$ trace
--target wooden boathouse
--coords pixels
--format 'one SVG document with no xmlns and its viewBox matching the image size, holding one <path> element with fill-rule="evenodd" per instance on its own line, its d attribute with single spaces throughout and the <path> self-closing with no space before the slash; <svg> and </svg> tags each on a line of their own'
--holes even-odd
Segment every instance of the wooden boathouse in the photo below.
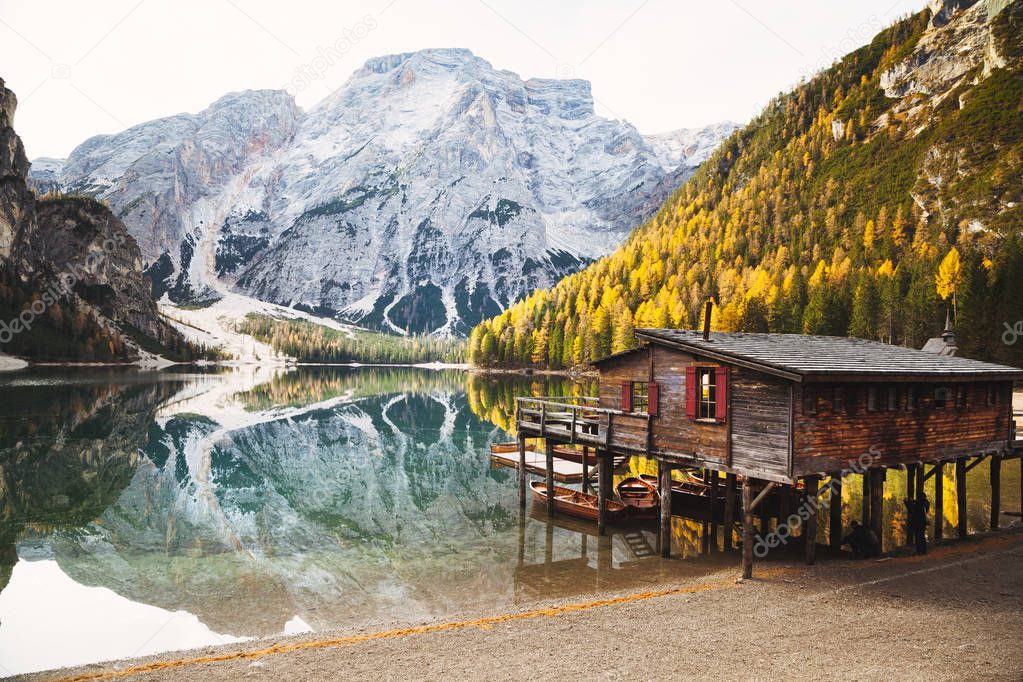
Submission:
<svg viewBox="0 0 1023 682">
<path fill-rule="evenodd" d="M 551 471 L 557 445 L 572 444 L 596 454 L 599 533 L 603 532 L 612 482 L 612 457 L 637 454 L 658 462 L 661 555 L 669 556 L 673 468 L 705 470 L 714 494 L 724 497 L 725 548 L 729 546 L 741 503 L 744 577 L 752 575 L 754 514 L 765 499 L 784 493 L 785 499 L 817 500 L 821 483 L 831 486 L 830 542 L 837 550 L 841 536 L 841 488 L 843 474 L 864 473 L 864 524 L 880 538 L 884 471 L 894 467 L 909 471 L 908 496 L 923 496 L 925 480 L 934 477 L 933 508 L 942 509 L 942 467 L 955 466 L 959 509 L 966 509 L 965 472 L 989 458 L 992 488 L 992 528 L 998 527 L 1000 463 L 1004 458 L 1019 457 L 1023 442 L 1017 439 L 1012 414 L 1012 382 L 1023 378 L 1023 370 L 979 361 L 852 338 L 779 334 L 641 329 L 635 333 L 642 346 L 593 362 L 599 372 L 599 399 L 517 398 L 516 419 L 520 458 L 524 458 L 526 438 L 545 438 L 547 470 Z M 802 528 L 808 562 L 813 563 L 817 533 L 817 507 Z M 760 534 L 767 534 L 771 513 L 781 521 L 788 516 L 788 504 L 775 505 L 773 513 L 761 508 Z M 525 467 L 519 466 L 520 501 L 525 504 Z M 548 513 L 553 515 L 553 479 L 548 475 Z M 934 538 L 941 540 L 941 513 L 936 515 Z M 966 514 L 960 514 L 958 533 L 966 535 Z"/>
</svg>

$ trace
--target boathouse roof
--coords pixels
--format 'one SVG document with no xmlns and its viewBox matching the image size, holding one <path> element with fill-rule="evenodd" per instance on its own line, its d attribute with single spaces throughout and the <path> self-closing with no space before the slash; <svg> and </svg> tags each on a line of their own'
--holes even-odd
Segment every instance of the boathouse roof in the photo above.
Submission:
<svg viewBox="0 0 1023 682">
<path fill-rule="evenodd" d="M 828 336 L 731 332 L 711 332 L 706 340 L 700 332 L 672 329 L 641 328 L 635 331 L 639 340 L 677 348 L 700 356 L 749 368 L 796 381 L 820 381 L 837 378 L 881 381 L 904 377 L 925 380 L 981 379 L 986 378 L 1005 380 L 1023 379 L 1023 370 L 1016 368 L 959 357 L 949 356 L 856 338 Z"/>
</svg>

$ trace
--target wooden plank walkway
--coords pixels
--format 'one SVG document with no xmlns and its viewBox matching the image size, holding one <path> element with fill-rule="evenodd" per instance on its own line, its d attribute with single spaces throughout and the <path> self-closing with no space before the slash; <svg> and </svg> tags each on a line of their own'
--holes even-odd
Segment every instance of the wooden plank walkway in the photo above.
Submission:
<svg viewBox="0 0 1023 682">
<path fill-rule="evenodd" d="M 583 479 L 583 469 L 582 464 L 554 457 L 553 468 L 553 474 L 554 480 L 563 483 L 580 483 Z M 543 477 L 546 477 L 546 457 L 544 452 L 527 451 L 525 455 L 526 467 L 527 472 Z M 510 453 L 491 453 L 491 461 L 494 465 L 516 469 L 520 458 L 517 452 Z M 590 470 L 595 472 L 595 466 L 591 466 Z"/>
</svg>

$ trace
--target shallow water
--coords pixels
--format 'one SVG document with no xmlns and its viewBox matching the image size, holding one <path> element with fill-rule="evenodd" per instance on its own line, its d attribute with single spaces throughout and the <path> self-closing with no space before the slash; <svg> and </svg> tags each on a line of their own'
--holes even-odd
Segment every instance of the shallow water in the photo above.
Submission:
<svg viewBox="0 0 1023 682">
<path fill-rule="evenodd" d="M 237 370 L 226 372 L 37 369 L 0 378 L 0 674 L 18 673 L 269 635 L 352 626 L 373 627 L 510 608 L 538 599 L 641 586 L 734 564 L 736 555 L 700 554 L 708 545 L 703 524 L 675 518 L 672 561 L 657 559 L 655 526 L 619 528 L 599 539 L 591 526 L 560 518 L 552 521 L 530 504 L 520 513 L 514 471 L 490 468 L 489 443 L 508 439 L 515 396 L 589 393 L 593 387 L 555 378 L 485 378 L 461 372 L 400 368 L 317 367 L 294 370 Z M 973 530 L 987 528 L 987 465 L 970 472 L 970 525 Z M 886 487 L 889 542 L 901 542 L 900 473 L 891 473 Z M 1003 508 L 1018 509 L 1018 464 L 1003 465 Z M 946 537 L 954 526 L 954 480 L 946 479 Z M 846 485 L 846 520 L 859 514 L 859 485 Z M 653 471 L 652 464 L 636 458 L 631 469 Z"/>
</svg>

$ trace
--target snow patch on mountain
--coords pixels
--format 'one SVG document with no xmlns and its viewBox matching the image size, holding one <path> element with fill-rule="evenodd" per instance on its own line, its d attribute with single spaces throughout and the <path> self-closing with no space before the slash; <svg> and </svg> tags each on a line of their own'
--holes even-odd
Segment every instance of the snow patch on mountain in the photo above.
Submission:
<svg viewBox="0 0 1023 682">
<path fill-rule="evenodd" d="M 589 83 L 581 80 L 522 79 L 462 49 L 433 49 L 370 59 L 337 91 L 308 112 L 300 112 L 287 92 L 251 91 L 226 95 L 199 114 L 179 114 L 85 141 L 59 169 L 45 164 L 40 173 L 56 174 L 62 187 L 104 198 L 127 225 L 141 246 L 157 294 L 179 303 L 220 300 L 228 292 L 351 323 L 403 333 L 461 334 L 536 288 L 545 287 L 613 250 L 631 229 L 649 216 L 733 128 L 732 123 L 645 137 L 630 124 L 596 116 Z"/>
</svg>

